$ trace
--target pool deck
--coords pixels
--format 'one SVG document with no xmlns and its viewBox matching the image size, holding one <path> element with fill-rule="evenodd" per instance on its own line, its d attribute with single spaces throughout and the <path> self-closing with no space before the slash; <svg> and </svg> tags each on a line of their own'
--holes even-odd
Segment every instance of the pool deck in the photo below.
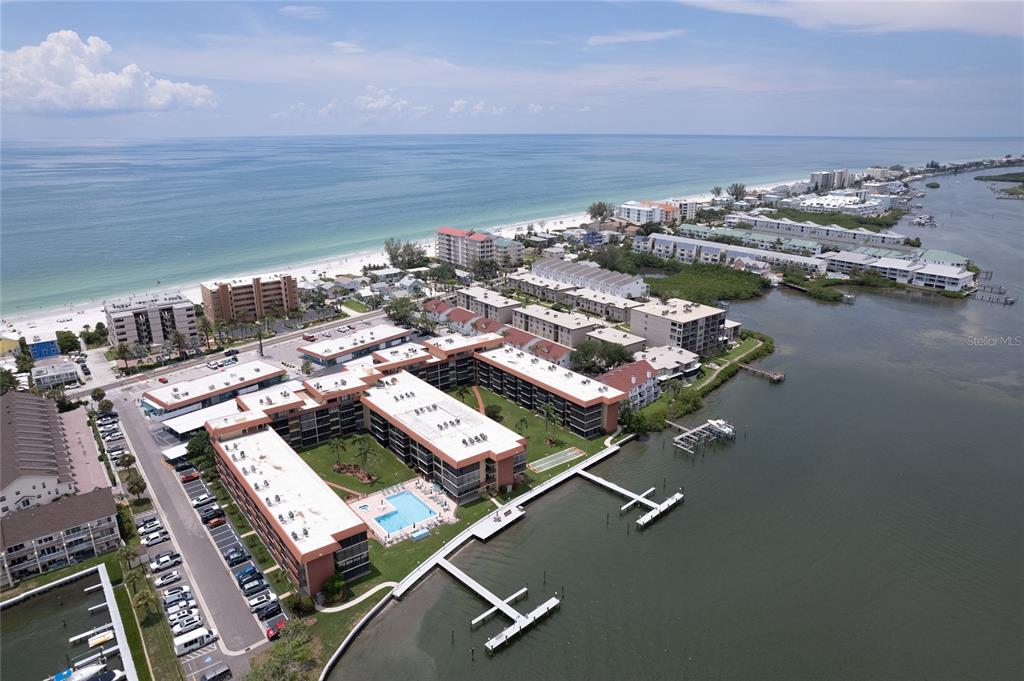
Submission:
<svg viewBox="0 0 1024 681">
<path fill-rule="evenodd" d="M 385 489 L 348 503 L 349 507 L 364 521 L 377 540 L 385 545 L 390 545 L 406 539 L 415 531 L 425 528 L 429 529 L 441 523 L 453 523 L 457 521 L 454 502 L 447 499 L 443 493 L 436 491 L 433 484 L 418 478 Z M 436 514 L 431 518 L 407 527 L 396 533 L 388 532 L 375 518 L 397 510 L 386 498 L 404 491 L 409 492 Z"/>
</svg>

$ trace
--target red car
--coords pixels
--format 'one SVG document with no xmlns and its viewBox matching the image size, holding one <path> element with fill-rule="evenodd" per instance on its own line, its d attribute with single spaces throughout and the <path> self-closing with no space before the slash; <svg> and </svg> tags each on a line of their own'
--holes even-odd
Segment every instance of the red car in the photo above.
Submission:
<svg viewBox="0 0 1024 681">
<path fill-rule="evenodd" d="M 197 480 L 200 478 L 200 473 L 197 471 L 190 471 L 192 472 L 185 473 L 180 476 L 180 482 L 185 483 Z"/>
<path fill-rule="evenodd" d="M 225 524 L 226 520 L 223 516 L 218 516 L 220 517 L 215 517 L 210 520 L 207 524 L 208 527 L 211 528 L 217 527 Z"/>
<path fill-rule="evenodd" d="M 279 637 L 285 626 L 286 621 L 282 619 L 277 622 L 266 629 L 266 636 L 268 640 L 273 640 Z"/>
<path fill-rule="evenodd" d="M 159 382 L 164 384 L 168 383 L 168 378 L 163 376 L 162 376 L 158 378 Z"/>
</svg>

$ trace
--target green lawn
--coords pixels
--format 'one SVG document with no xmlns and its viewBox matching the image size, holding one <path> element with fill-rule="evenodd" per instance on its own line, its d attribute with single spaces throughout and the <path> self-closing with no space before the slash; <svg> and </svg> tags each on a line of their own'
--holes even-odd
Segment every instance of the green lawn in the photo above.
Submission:
<svg viewBox="0 0 1024 681">
<path fill-rule="evenodd" d="M 357 312 L 364 313 L 370 311 L 369 307 L 362 302 L 357 300 L 347 300 L 342 300 L 342 304 L 346 307 Z"/>
<path fill-rule="evenodd" d="M 329 441 L 300 452 L 300 456 L 325 480 L 362 493 L 369 493 L 415 477 L 415 472 L 409 468 L 392 453 L 382 447 L 371 437 L 367 436 L 373 449 L 367 459 L 367 470 L 378 477 L 376 481 L 368 485 L 361 482 L 351 475 L 346 475 L 335 472 L 331 467 L 338 461 L 338 457 Z M 362 462 L 358 455 L 354 436 L 340 439 L 344 446 L 340 459 L 342 464 L 354 464 L 362 466 Z"/>
<path fill-rule="evenodd" d="M 152 678 L 144 650 L 142 636 L 131 601 L 131 597 L 126 587 L 122 585 L 114 589 L 118 610 L 124 626 L 128 646 L 140 681 L 148 681 Z"/>
<path fill-rule="evenodd" d="M 662 278 L 646 278 L 652 294 L 664 298 L 680 298 L 685 300 L 707 304 L 712 304 L 719 300 L 740 300 L 759 297 L 770 284 L 758 275 L 718 265 L 695 263 L 684 267 L 679 271 Z"/>
<path fill-rule="evenodd" d="M 718 359 L 721 361 L 729 361 L 734 360 L 746 354 L 758 345 L 759 341 L 755 338 L 748 338 L 743 340 L 734 348 L 727 352 Z"/>
<path fill-rule="evenodd" d="M 174 650 L 172 633 L 165 617 L 163 618 L 158 601 L 151 611 L 137 613 L 143 639 L 150 658 L 152 676 L 160 681 L 169 680 L 182 680 L 182 674 Z M 140 573 L 137 578 L 129 579 L 126 585 L 130 597 L 133 601 L 141 590 L 153 591 L 153 599 L 160 598 L 151 583 L 146 577 L 144 568 L 140 567 L 135 569 Z"/>
</svg>

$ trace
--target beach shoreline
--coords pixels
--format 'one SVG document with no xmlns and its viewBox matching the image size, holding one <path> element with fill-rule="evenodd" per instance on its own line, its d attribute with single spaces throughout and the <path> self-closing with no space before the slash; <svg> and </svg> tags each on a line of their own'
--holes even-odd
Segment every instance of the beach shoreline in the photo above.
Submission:
<svg viewBox="0 0 1024 681">
<path fill-rule="evenodd" d="M 140 295 L 161 291 L 177 291 L 195 303 L 201 303 L 201 281 L 191 284 L 154 287 L 110 296 L 101 300 L 94 299 L 48 309 L 3 316 L 0 322 L 0 331 L 8 335 L 30 337 L 37 335 L 41 337 L 51 336 L 58 330 L 78 333 L 86 325 L 95 326 L 97 322 L 105 322 L 103 307 L 108 300 Z M 324 258 L 285 265 L 260 272 L 247 272 L 215 277 L 209 280 L 224 280 L 242 278 L 273 272 L 291 273 L 300 282 L 320 281 L 321 275 L 331 277 L 348 274 L 360 275 L 365 265 L 388 264 L 382 247 L 378 249 L 339 254 Z M 579 226 L 591 221 L 585 210 L 481 228 L 482 231 L 509 238 L 525 233 L 529 225 L 534 225 L 537 230 L 560 231 Z M 754 190 L 782 184 L 791 184 L 800 180 L 788 179 L 750 185 L 749 189 Z M 428 256 L 433 256 L 435 246 L 433 236 L 414 241 L 425 248 Z M 708 198 L 711 194 L 705 193 L 670 197 L 676 200 L 690 200 Z"/>
</svg>

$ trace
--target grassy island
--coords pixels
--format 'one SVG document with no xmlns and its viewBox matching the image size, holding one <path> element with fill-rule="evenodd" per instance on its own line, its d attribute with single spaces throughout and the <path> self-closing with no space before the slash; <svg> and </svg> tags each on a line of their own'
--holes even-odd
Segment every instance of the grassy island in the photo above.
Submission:
<svg viewBox="0 0 1024 681">
<path fill-rule="evenodd" d="M 756 274 L 733 269 L 718 265 L 696 263 L 689 265 L 683 265 L 678 271 L 663 278 L 649 278 L 645 281 L 650 285 L 652 294 L 664 298 L 678 298 L 706 304 L 713 303 L 719 300 L 744 300 L 761 296 L 770 285 L 765 279 Z"/>
</svg>

